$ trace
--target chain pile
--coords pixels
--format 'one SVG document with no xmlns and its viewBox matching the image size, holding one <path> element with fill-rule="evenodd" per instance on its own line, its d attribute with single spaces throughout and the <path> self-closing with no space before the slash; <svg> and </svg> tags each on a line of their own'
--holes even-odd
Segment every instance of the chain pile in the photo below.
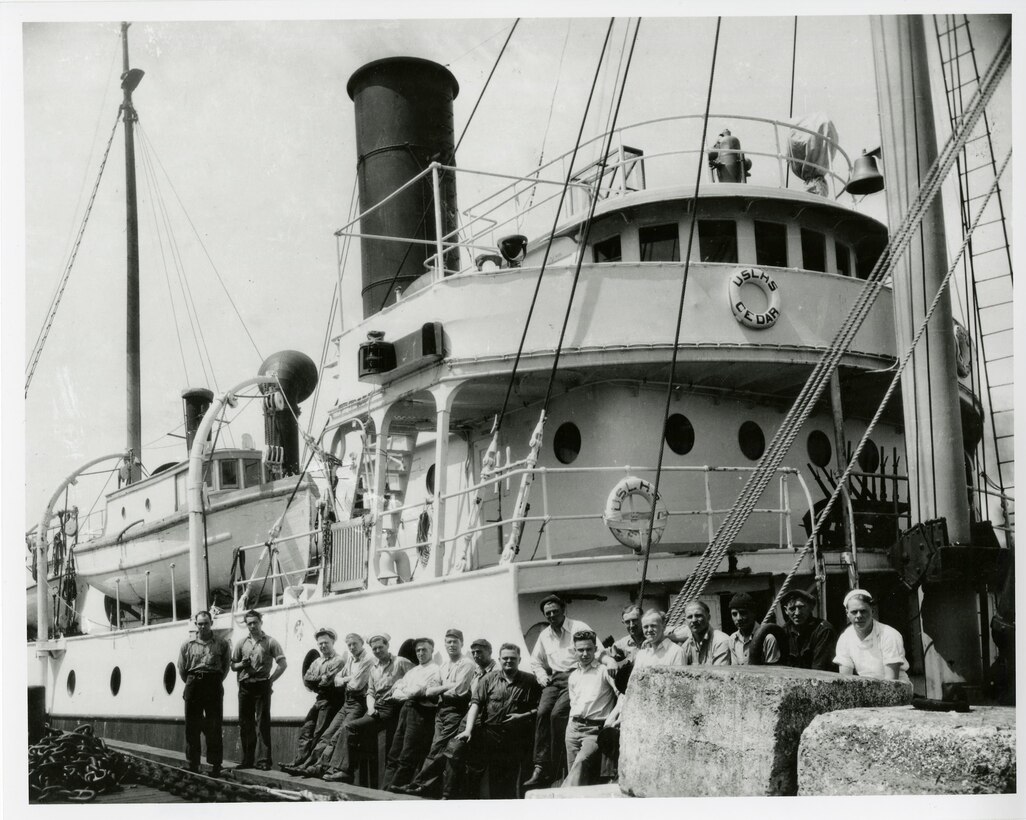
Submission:
<svg viewBox="0 0 1026 820">
<path fill-rule="evenodd" d="M 98 795 L 119 790 L 128 772 L 128 763 L 121 755 L 110 750 L 102 740 L 93 736 L 92 726 L 84 725 L 69 734 L 48 728 L 47 733 L 41 741 L 29 748 L 29 798 L 35 802 L 89 802 Z"/>
</svg>

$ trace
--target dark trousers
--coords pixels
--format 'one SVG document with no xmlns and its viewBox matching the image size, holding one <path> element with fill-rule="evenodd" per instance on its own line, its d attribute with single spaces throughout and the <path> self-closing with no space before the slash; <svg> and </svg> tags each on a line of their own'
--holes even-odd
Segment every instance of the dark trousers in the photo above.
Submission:
<svg viewBox="0 0 1026 820">
<path fill-rule="evenodd" d="M 302 765 L 310 756 L 343 705 L 343 698 L 338 696 L 331 698 L 318 696 L 308 713 L 301 729 L 297 744 L 296 754 L 291 765 Z"/>
<path fill-rule="evenodd" d="M 349 728 L 352 722 L 364 716 L 367 710 L 366 703 L 366 696 L 363 692 L 353 695 L 347 694 L 346 703 L 324 735 L 326 742 L 322 753 L 315 761 L 317 765 L 323 766 L 327 769 L 350 771 L 353 767 L 349 761 L 349 749 L 348 736 Z"/>
<path fill-rule="evenodd" d="M 412 784 L 419 788 L 434 791 L 442 782 L 446 766 L 445 752 L 451 741 L 465 726 L 463 719 L 467 710 L 467 704 L 456 706 L 441 705 L 436 714 L 433 735 L 430 748 L 420 770 L 413 779 Z"/>
<path fill-rule="evenodd" d="M 386 767 L 382 782 L 382 788 L 393 786 L 403 786 L 409 783 L 418 770 L 431 748 L 437 709 L 434 705 L 410 700 L 405 703 L 400 711 L 399 718 L 392 742 L 389 748 Z"/>
<path fill-rule="evenodd" d="M 223 761 L 222 727 L 223 709 L 223 688 L 221 676 L 216 674 L 208 675 L 189 675 L 184 691 L 185 713 L 185 755 L 190 769 L 199 769 L 201 754 L 201 733 L 206 737 L 207 762 L 213 766 L 220 766 Z"/>
<path fill-rule="evenodd" d="M 466 727 L 465 721 L 461 721 L 456 734 L 446 747 L 441 758 L 444 762 L 442 796 L 446 799 L 476 799 L 480 794 L 481 782 L 485 772 L 485 762 L 482 755 L 482 732 L 476 729 L 469 742 L 464 740 L 458 736 Z M 423 770 L 418 779 L 424 776 Z"/>
<path fill-rule="evenodd" d="M 534 765 L 543 767 L 547 772 L 555 776 L 561 772 L 565 764 L 565 749 L 564 740 L 569 716 L 570 704 L 567 686 L 568 672 L 557 672 L 551 676 L 549 684 L 543 688 L 539 703 L 535 731 L 534 756 Z"/>
<path fill-rule="evenodd" d="M 481 753 L 488 771 L 489 795 L 490 799 L 515 799 L 522 796 L 520 784 L 529 774 L 532 754 L 532 734 L 529 726 L 524 730 L 512 724 L 508 726 L 479 725 L 474 731 L 474 735 L 481 733 Z"/>
<path fill-rule="evenodd" d="M 399 717 L 399 708 L 403 703 L 389 700 L 376 703 L 374 715 L 365 714 L 346 725 L 346 754 L 348 758 L 344 771 L 352 774 L 361 755 L 376 754 L 378 732 L 385 731 L 386 748 L 390 747 Z"/>
<path fill-rule="evenodd" d="M 271 683 L 267 680 L 260 681 L 243 681 L 239 683 L 239 723 L 242 760 L 240 766 L 251 767 L 256 763 L 271 764 Z"/>
</svg>

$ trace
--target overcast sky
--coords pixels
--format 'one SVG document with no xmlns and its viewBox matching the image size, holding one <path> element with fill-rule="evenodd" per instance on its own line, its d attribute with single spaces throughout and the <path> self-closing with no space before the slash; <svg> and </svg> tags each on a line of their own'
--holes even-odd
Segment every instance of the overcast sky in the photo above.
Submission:
<svg viewBox="0 0 1026 820">
<path fill-rule="evenodd" d="M 421 20 L 254 22 L 135 22 L 130 31 L 131 64 L 147 72 L 134 97 L 142 128 L 137 140 L 142 281 L 143 462 L 149 468 L 185 457 L 184 442 L 164 435 L 181 425 L 181 388 L 215 385 L 203 371 L 167 239 L 156 240 L 154 211 L 163 203 L 174 226 L 174 239 L 220 390 L 255 373 L 262 358 L 281 348 L 299 349 L 319 361 L 336 274 L 334 231 L 346 221 L 355 178 L 354 123 L 345 83 L 354 70 L 370 60 L 397 55 L 421 56 L 450 66 L 462 87 L 455 106 L 456 132 L 461 134 L 513 19 Z M 33 522 L 56 482 L 84 461 L 124 447 L 124 138 L 119 126 L 84 241 L 26 402 L 26 507 Z M 121 59 L 118 23 L 110 22 L 27 23 L 23 33 L 25 225 L 24 363 L 62 273 L 119 106 Z M 526 175 L 545 157 L 571 150 L 607 23 L 606 19 L 523 19 L 462 144 L 457 162 L 463 167 Z M 852 156 L 879 143 L 868 17 L 800 18 L 795 59 L 794 115 L 823 111 L 835 121 L 842 146 Z M 702 112 L 709 78 L 715 18 L 645 18 L 619 122 Z M 732 18 L 723 20 L 711 111 L 787 120 L 794 17 Z M 359 268 L 351 264 L 344 274 L 344 324 L 351 325 L 360 315 Z M 992 112 L 994 129 L 1007 146 L 1010 110 L 1007 80 Z M 989 53 L 1002 20 L 974 20 L 981 56 Z M 261 446 L 262 424 L 254 411 L 232 424 L 235 443 L 248 431 Z M 315 415 L 316 427 L 344 387 L 329 380 Z M 607 113 L 612 97 L 612 67 L 603 71 L 597 109 Z M 612 59 L 619 62 L 628 20 L 623 17 L 614 28 Z M 8 395 L 22 395 L 17 372 L 4 374 Z M 152 6 L 132 7 L 137 19 L 154 16 Z M 593 117 L 585 136 L 597 134 L 600 120 Z M 713 135 L 730 119 L 718 118 L 710 127 Z M 161 200 L 148 177 L 155 167 Z M 869 206 L 882 217 L 883 196 Z M 236 309 L 260 350 L 250 343 Z M 461 208 L 473 200 L 460 189 Z"/>
</svg>

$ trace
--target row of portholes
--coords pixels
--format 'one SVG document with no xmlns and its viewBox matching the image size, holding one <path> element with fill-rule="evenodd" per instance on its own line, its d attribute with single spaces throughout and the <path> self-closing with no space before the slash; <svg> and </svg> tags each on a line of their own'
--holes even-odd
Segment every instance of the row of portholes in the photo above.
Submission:
<svg viewBox="0 0 1026 820">
<path fill-rule="evenodd" d="M 164 669 L 163 680 L 165 691 L 170 695 L 174 689 L 177 677 L 175 664 L 169 662 Z M 121 687 L 122 677 L 120 667 L 116 666 L 112 669 L 109 681 L 109 686 L 112 696 L 118 696 Z M 77 678 L 75 670 L 70 670 L 66 680 L 66 688 L 69 696 L 74 696 L 77 684 Z"/>
<path fill-rule="evenodd" d="M 830 465 L 832 454 L 832 447 L 829 437 L 821 431 L 815 430 L 809 434 L 807 441 L 807 452 L 810 460 L 815 466 L 825 469 Z M 877 445 L 869 438 L 858 457 L 858 465 L 861 471 L 867 473 L 875 473 L 880 467 L 880 454 Z"/>
<path fill-rule="evenodd" d="M 151 509 L 151 502 L 149 498 L 146 498 L 144 504 L 145 509 L 148 513 Z M 126 507 L 123 506 L 120 511 L 122 519 L 126 519 L 127 515 Z"/>
</svg>

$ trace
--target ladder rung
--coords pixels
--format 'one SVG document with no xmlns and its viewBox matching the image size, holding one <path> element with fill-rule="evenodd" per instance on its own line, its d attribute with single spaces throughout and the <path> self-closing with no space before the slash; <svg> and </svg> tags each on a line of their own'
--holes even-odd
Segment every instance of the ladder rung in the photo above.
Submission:
<svg viewBox="0 0 1026 820">
<path fill-rule="evenodd" d="M 948 29 L 939 32 L 938 37 L 942 37 L 967 26 L 967 21 L 963 18 L 963 22 L 955 25 Z"/>
<path fill-rule="evenodd" d="M 946 58 L 942 61 L 942 65 L 946 65 L 956 61 L 965 56 L 973 54 L 973 50 L 969 48 L 969 50 L 957 53 L 953 56 Z"/>
<path fill-rule="evenodd" d="M 986 360 L 986 364 L 990 364 L 1014 358 L 1014 354 L 1009 354 L 1009 355 L 990 358 Z"/>
<path fill-rule="evenodd" d="M 962 176 L 966 177 L 971 174 L 984 170 L 989 170 L 996 171 L 995 164 L 992 162 L 987 162 L 970 169 L 966 169 L 962 171 Z"/>
<path fill-rule="evenodd" d="M 978 251 L 974 250 L 972 254 L 974 259 L 987 254 L 997 251 L 1003 250 L 1008 247 L 1005 245 L 999 245 L 992 248 L 982 251 Z"/>
</svg>

